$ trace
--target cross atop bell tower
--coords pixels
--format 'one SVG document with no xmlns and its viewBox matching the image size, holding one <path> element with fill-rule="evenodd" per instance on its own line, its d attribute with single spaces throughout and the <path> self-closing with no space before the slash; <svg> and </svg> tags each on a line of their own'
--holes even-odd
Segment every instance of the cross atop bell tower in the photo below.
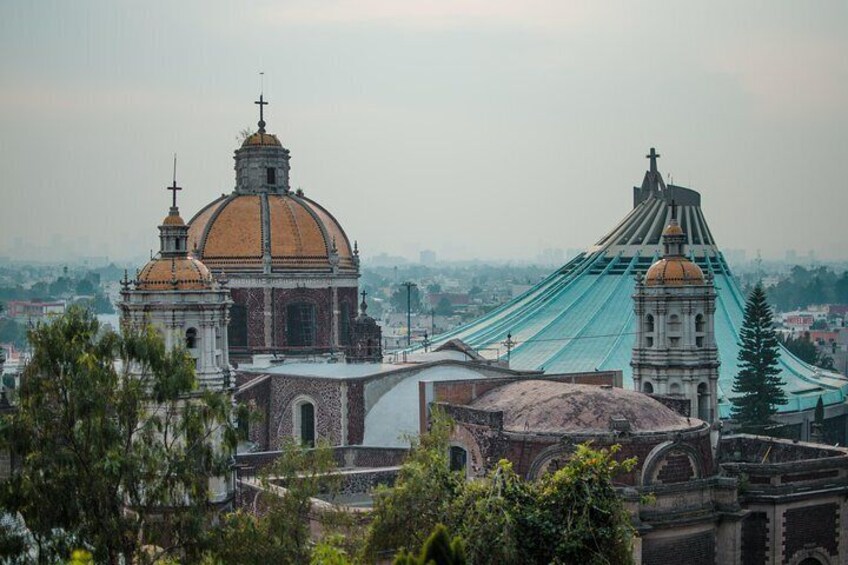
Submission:
<svg viewBox="0 0 848 565">
<path fill-rule="evenodd" d="M 264 100 L 264 95 L 265 94 L 261 93 L 258 101 L 253 102 L 257 105 L 259 105 L 260 117 L 258 124 L 259 129 L 259 133 L 266 133 L 265 128 L 266 123 L 264 120 L 264 106 L 270 103 Z"/>
<path fill-rule="evenodd" d="M 166 190 L 172 191 L 172 209 L 175 210 L 177 209 L 177 191 L 181 191 L 183 189 L 177 185 L 176 180 L 176 154 L 174 154 L 173 175 L 173 180 L 171 186 L 166 187 Z"/>
</svg>

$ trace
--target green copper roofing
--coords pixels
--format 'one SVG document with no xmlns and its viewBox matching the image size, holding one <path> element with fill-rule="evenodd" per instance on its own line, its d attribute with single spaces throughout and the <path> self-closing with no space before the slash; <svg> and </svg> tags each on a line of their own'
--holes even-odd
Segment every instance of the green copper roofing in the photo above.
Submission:
<svg viewBox="0 0 848 565">
<path fill-rule="evenodd" d="M 743 318 L 745 299 L 714 241 L 700 207 L 700 195 L 692 190 L 663 183 L 653 163 L 641 188 L 634 188 L 634 208 L 618 225 L 593 246 L 523 294 L 477 320 L 432 339 L 434 348 L 450 339 L 459 338 L 487 358 L 506 357 L 505 343 L 509 334 L 516 343 L 510 353 L 510 368 L 552 373 L 618 369 L 623 370 L 625 386 L 632 388 L 630 360 L 636 330 L 632 301 L 636 274 L 642 274 L 660 255 L 660 233 L 669 220 L 668 202 L 674 199 L 678 205 L 680 222 L 688 238 L 687 253 L 704 271 L 713 273 L 716 289 L 715 337 L 721 360 L 719 384 L 719 410 L 721 418 L 729 417 L 733 381 L 737 372 L 738 334 Z M 844 402 L 848 393 L 848 378 L 807 365 L 783 348 L 781 358 L 781 374 L 789 402 L 780 408 L 781 412 L 813 409 L 820 396 L 827 405 Z"/>
</svg>

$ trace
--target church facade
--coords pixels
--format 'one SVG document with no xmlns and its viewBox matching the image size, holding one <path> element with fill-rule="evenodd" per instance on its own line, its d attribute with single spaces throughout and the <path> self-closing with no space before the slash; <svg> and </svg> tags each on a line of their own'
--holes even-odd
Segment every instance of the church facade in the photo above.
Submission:
<svg viewBox="0 0 848 565">
<path fill-rule="evenodd" d="M 266 132 L 264 119 L 261 114 L 258 131 L 246 138 L 235 154 L 236 185 L 232 193 L 218 198 L 200 210 L 189 222 L 189 245 L 193 255 L 200 260 L 217 276 L 227 281 L 233 301 L 229 323 L 228 346 L 232 356 L 244 359 L 256 354 L 298 354 L 331 353 L 344 349 L 349 343 L 351 325 L 357 314 L 359 255 L 357 244 L 352 244 L 338 221 L 327 209 L 290 186 L 290 153 L 275 135 Z M 260 110 L 267 103 L 260 97 Z"/>
</svg>

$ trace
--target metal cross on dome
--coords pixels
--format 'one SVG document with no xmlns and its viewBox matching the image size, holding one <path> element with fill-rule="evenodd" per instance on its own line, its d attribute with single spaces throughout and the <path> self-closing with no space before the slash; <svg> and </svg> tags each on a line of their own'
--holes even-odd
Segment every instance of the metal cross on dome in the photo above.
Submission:
<svg viewBox="0 0 848 565">
<path fill-rule="evenodd" d="M 264 100 L 264 94 L 261 93 L 258 101 L 253 102 L 259 106 L 260 114 L 260 119 L 258 123 L 259 129 L 259 133 L 265 133 L 265 127 L 264 114 L 263 109 L 264 111 L 264 106 L 270 103 Z"/>
<path fill-rule="evenodd" d="M 177 207 L 176 199 L 177 195 L 177 191 L 181 191 L 183 189 L 177 186 L 176 179 L 176 153 L 174 156 L 173 178 L 173 182 L 171 186 L 166 187 L 166 190 L 172 191 L 172 209 Z"/>
</svg>

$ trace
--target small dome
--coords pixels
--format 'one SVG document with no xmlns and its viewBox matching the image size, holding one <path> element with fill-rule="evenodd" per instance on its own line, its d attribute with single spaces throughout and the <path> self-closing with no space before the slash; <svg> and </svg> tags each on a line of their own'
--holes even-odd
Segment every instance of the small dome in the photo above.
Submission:
<svg viewBox="0 0 848 565">
<path fill-rule="evenodd" d="M 703 272 L 696 264 L 684 257 L 668 257 L 655 262 L 648 270 L 645 276 L 644 284 L 647 286 L 678 286 L 701 285 L 705 284 L 705 280 Z"/>
<path fill-rule="evenodd" d="M 268 146 L 283 147 L 276 135 L 260 132 L 256 132 L 245 139 L 241 147 L 258 146 Z"/>
<path fill-rule="evenodd" d="M 520 433 L 606 433 L 610 431 L 610 417 L 620 417 L 628 419 L 632 432 L 656 432 L 696 428 L 702 425 L 701 421 L 693 418 L 689 420 L 644 394 L 628 390 L 541 380 L 522 380 L 493 389 L 473 401 L 471 407 L 479 410 L 503 412 L 503 426 L 505 430 Z"/>
<path fill-rule="evenodd" d="M 157 257 L 148 262 L 139 274 L 136 286 L 137 290 L 156 291 L 187 290 L 206 290 L 211 289 L 213 280 L 210 272 L 202 262 L 190 257 Z"/>
<path fill-rule="evenodd" d="M 172 226 L 184 226 L 185 222 L 178 213 L 176 214 L 170 214 L 164 218 L 161 225 Z"/>
<path fill-rule="evenodd" d="M 665 227 L 662 236 L 684 236 L 684 231 L 678 223 L 674 222 Z"/>
</svg>

